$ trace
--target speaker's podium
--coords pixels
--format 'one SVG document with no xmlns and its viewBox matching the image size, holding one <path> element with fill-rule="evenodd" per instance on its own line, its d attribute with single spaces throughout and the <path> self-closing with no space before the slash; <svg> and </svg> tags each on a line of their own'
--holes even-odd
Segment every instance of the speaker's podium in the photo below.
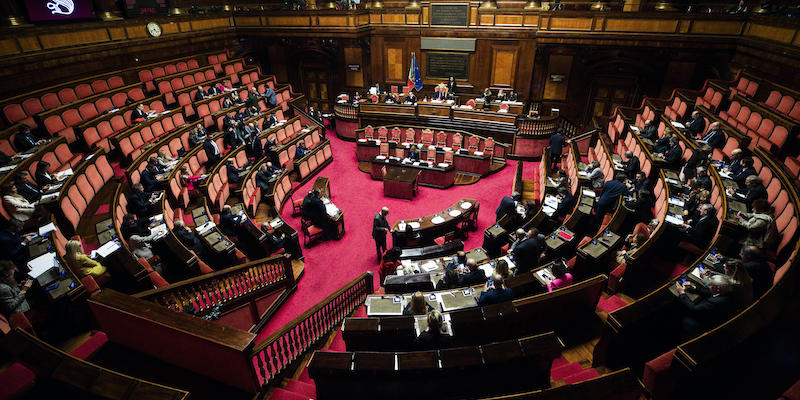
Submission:
<svg viewBox="0 0 800 400">
<path fill-rule="evenodd" d="M 383 178 L 384 186 L 384 196 L 411 200 L 418 189 L 418 180 L 420 173 L 418 169 L 390 167 L 387 171 Z"/>
</svg>

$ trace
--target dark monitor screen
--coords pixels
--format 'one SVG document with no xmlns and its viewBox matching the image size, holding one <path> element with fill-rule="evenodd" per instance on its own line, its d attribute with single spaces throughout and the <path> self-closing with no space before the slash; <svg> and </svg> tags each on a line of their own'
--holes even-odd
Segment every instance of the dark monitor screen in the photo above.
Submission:
<svg viewBox="0 0 800 400">
<path fill-rule="evenodd" d="M 79 19 L 93 18 L 92 0 L 25 0 L 27 10 L 30 21 L 34 22 L 41 21 L 65 21 Z"/>
<path fill-rule="evenodd" d="M 124 0 L 126 16 L 133 17 L 149 15 L 167 15 L 169 10 L 168 7 L 167 0 Z"/>
</svg>

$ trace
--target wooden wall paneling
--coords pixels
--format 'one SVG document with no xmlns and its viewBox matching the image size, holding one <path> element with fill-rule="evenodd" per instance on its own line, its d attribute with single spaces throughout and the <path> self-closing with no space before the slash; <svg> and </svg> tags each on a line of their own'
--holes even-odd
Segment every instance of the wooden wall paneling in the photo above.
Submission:
<svg viewBox="0 0 800 400">
<path fill-rule="evenodd" d="M 573 55 L 558 55 L 554 54 L 549 57 L 544 94 L 544 99 L 549 100 L 566 100 L 567 91 L 573 60 Z M 559 75 L 563 76 L 563 80 L 559 82 L 551 80 L 551 75 Z"/>
<path fill-rule="evenodd" d="M 386 41 L 384 55 L 385 73 L 383 81 L 389 83 L 405 82 L 407 79 L 407 69 L 405 72 L 405 61 L 406 57 L 405 44 L 404 42 L 391 41 Z M 408 57 L 410 60 L 410 55 Z"/>
<path fill-rule="evenodd" d="M 519 47 L 515 46 L 492 46 L 492 60 L 491 77 L 490 81 L 492 86 L 505 87 L 510 88 L 514 86 L 517 67 L 517 59 Z"/>
<path fill-rule="evenodd" d="M 270 64 L 272 73 L 274 74 L 278 82 L 288 82 L 288 77 L 286 63 L 285 47 L 281 45 L 269 45 L 267 49 L 269 56 Z"/>
<path fill-rule="evenodd" d="M 665 19 L 643 19 L 621 18 L 607 18 L 605 25 L 605 31 L 614 32 L 645 32 L 672 33 L 676 32 L 678 25 L 678 20 L 673 18 Z"/>
<path fill-rule="evenodd" d="M 517 60 L 517 71 L 515 78 L 514 89 L 517 91 L 519 100 L 526 101 L 530 99 L 529 94 L 532 85 L 535 60 L 536 56 L 536 44 L 535 40 L 521 40 Z"/>
<path fill-rule="evenodd" d="M 348 87 L 364 87 L 364 74 L 363 72 L 365 67 L 363 64 L 362 49 L 359 47 L 344 47 L 345 77 L 345 85 Z M 359 65 L 359 71 L 352 71 L 349 69 L 349 65 Z"/>
<path fill-rule="evenodd" d="M 81 45 L 101 42 L 110 40 L 106 29 L 94 29 L 92 30 L 47 34 L 39 36 L 39 40 L 43 48 L 46 49 Z M 142 27 L 142 31 L 144 31 L 144 27 Z"/>
<path fill-rule="evenodd" d="M 667 66 L 659 97 L 662 98 L 668 98 L 675 88 L 683 88 L 690 87 L 692 77 L 693 77 L 697 63 L 693 61 L 678 61 L 670 60 Z"/>
</svg>

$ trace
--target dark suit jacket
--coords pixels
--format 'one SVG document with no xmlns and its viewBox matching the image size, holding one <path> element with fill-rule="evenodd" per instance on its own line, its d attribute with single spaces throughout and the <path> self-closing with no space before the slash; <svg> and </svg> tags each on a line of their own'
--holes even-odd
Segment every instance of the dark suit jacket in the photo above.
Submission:
<svg viewBox="0 0 800 400">
<path fill-rule="evenodd" d="M 502 198 L 500 203 L 496 211 L 496 220 L 500 220 L 503 216 L 507 214 L 516 212 L 515 209 L 515 202 L 513 198 L 506 196 Z"/>
<path fill-rule="evenodd" d="M 258 106 L 259 96 L 251 92 L 249 96 L 246 100 L 245 103 L 247 107 L 256 106 Z"/>
<path fill-rule="evenodd" d="M 648 139 L 652 141 L 656 141 L 658 138 L 658 130 L 656 126 L 651 125 L 646 127 L 645 128 L 640 136 L 644 138 Z"/>
<path fill-rule="evenodd" d="M 42 189 L 28 182 L 23 183 L 19 183 L 15 184 L 19 195 L 23 196 L 27 200 L 32 203 L 39 200 L 43 194 Z"/>
<path fill-rule="evenodd" d="M 203 100 L 203 99 L 207 98 L 207 93 L 204 92 L 200 90 L 197 90 L 195 96 L 194 100 L 197 101 Z"/>
<path fill-rule="evenodd" d="M 766 188 L 762 184 L 754 187 L 749 187 L 745 189 L 744 193 L 745 197 L 744 201 L 749 209 L 750 209 L 754 200 L 761 199 L 768 199 Z"/>
<path fill-rule="evenodd" d="M 707 294 L 697 304 L 693 303 L 685 293 L 677 297 L 687 312 L 683 319 L 682 327 L 685 335 L 693 335 L 698 333 L 703 330 L 709 329 L 718 325 L 729 318 L 735 311 L 736 307 L 735 302 L 730 294 L 722 294 L 715 296 L 708 295 L 709 291 L 707 290 L 700 295 Z"/>
<path fill-rule="evenodd" d="M 321 228 L 327 225 L 329 221 L 328 215 L 327 215 L 324 204 L 320 198 L 309 194 L 304 199 L 302 205 L 302 214 L 304 218 L 311 221 L 313 225 Z"/>
<path fill-rule="evenodd" d="M 688 127 L 686 128 L 687 132 L 691 134 L 692 136 L 696 136 L 700 133 L 705 129 L 705 121 L 702 116 L 701 117 L 696 119 L 692 120 Z"/>
<path fill-rule="evenodd" d="M 668 168 L 674 170 L 680 170 L 682 158 L 682 149 L 680 145 L 676 145 L 669 148 L 665 154 L 664 157 Z"/>
<path fill-rule="evenodd" d="M 37 141 L 32 135 L 19 133 L 15 137 L 13 142 L 15 149 L 19 152 L 23 152 L 28 150 L 36 146 Z"/>
<path fill-rule="evenodd" d="M 716 232 L 719 221 L 714 213 L 693 221 L 688 230 L 687 234 L 692 243 L 701 248 L 707 247 Z"/>
<path fill-rule="evenodd" d="M 241 222 L 239 215 L 230 214 L 220 215 L 219 231 L 229 237 L 238 237 L 238 228 Z"/>
<path fill-rule="evenodd" d="M 177 227 L 173 229 L 173 232 L 183 245 L 194 252 L 199 255 L 203 252 L 204 248 L 202 243 L 200 239 L 191 231 L 185 228 L 177 228 Z"/>
<path fill-rule="evenodd" d="M 262 196 L 269 191 L 272 185 L 270 181 L 270 175 L 261 171 L 256 173 L 256 186 L 262 191 Z"/>
<path fill-rule="evenodd" d="M 731 179 L 736 182 L 740 186 L 745 186 L 745 181 L 747 177 L 753 175 L 757 175 L 756 170 L 752 167 L 741 168 L 737 174 L 731 175 Z"/>
<path fill-rule="evenodd" d="M 141 219 L 148 218 L 150 213 L 150 208 L 149 195 L 145 192 L 133 192 L 130 197 L 127 208 L 128 212 L 135 215 Z"/>
<path fill-rule="evenodd" d="M 226 167 L 226 172 L 228 176 L 228 182 L 234 184 L 239 185 L 237 184 L 241 183 L 242 178 L 238 175 L 244 170 L 234 166 L 228 165 Z"/>
<path fill-rule="evenodd" d="M 140 182 L 146 192 L 153 192 L 161 190 L 161 182 L 156 178 L 156 174 L 148 169 L 145 169 L 140 176 Z"/>
<path fill-rule="evenodd" d="M 255 136 L 248 145 L 245 150 L 249 158 L 253 158 L 257 160 L 261 159 L 263 156 L 263 150 L 260 137 Z"/>
<path fill-rule="evenodd" d="M 559 203 L 555 211 L 552 216 L 553 218 L 564 217 L 571 212 L 573 206 L 574 196 L 568 193 Z"/>
<path fill-rule="evenodd" d="M 603 208 L 609 208 L 614 206 L 617 202 L 620 196 L 627 194 L 628 192 L 627 186 L 623 183 L 616 180 L 610 180 L 604 184 L 602 191 L 598 199 L 598 207 Z"/>
<path fill-rule="evenodd" d="M 462 286 L 468 286 L 481 284 L 486 282 L 487 278 L 484 271 L 480 268 L 476 268 L 475 270 L 467 273 L 462 276 L 461 279 Z"/>
<path fill-rule="evenodd" d="M 214 147 L 211 143 L 211 141 L 206 141 L 203 143 L 203 147 L 205 151 L 210 164 L 217 164 L 220 158 L 220 154 L 219 153 L 215 151 Z"/>
<path fill-rule="evenodd" d="M 57 183 L 57 182 L 53 176 L 49 177 L 44 173 L 46 172 L 42 171 L 37 170 L 35 174 L 35 180 L 36 184 L 40 186 L 51 185 Z"/>
<path fill-rule="evenodd" d="M 479 306 L 483 306 L 501 303 L 507 301 L 513 300 L 513 294 L 511 288 L 506 288 L 502 290 L 492 289 L 482 292 L 479 298 L 478 303 Z"/>
<path fill-rule="evenodd" d="M 147 118 L 147 114 L 143 111 L 142 110 L 134 109 L 131 115 L 131 119 L 132 121 L 136 121 L 138 122 L 143 121 Z"/>
<path fill-rule="evenodd" d="M 376 239 L 382 238 L 385 239 L 385 234 L 389 231 L 390 227 L 387 220 L 385 216 L 379 213 L 374 216 L 373 220 L 372 233 L 372 237 Z"/>
<path fill-rule="evenodd" d="M 517 275 L 529 271 L 538 265 L 540 251 L 538 241 L 534 238 L 527 238 L 518 244 L 513 250 L 514 261 L 517 267 Z"/>
<path fill-rule="evenodd" d="M 640 161 L 637 156 L 632 156 L 630 160 L 623 162 L 623 170 L 629 178 L 633 178 L 640 169 Z"/>
<path fill-rule="evenodd" d="M 707 137 L 706 142 L 710 147 L 718 149 L 722 149 L 725 144 L 725 136 L 724 132 L 720 129 L 715 130 L 711 131 L 705 136 Z M 711 135 L 710 137 L 707 135 Z"/>
<path fill-rule="evenodd" d="M 26 248 L 23 244 L 23 238 L 15 232 L 11 232 L 8 230 L 4 229 L 0 231 L 0 246 L 3 250 L 0 254 L 0 259 L 7 260 L 11 260 L 16 262 L 23 261 L 27 258 L 28 254 L 25 250 Z"/>
<path fill-rule="evenodd" d="M 752 280 L 753 295 L 755 300 L 757 299 L 762 295 L 773 285 L 774 275 L 770 268 L 765 262 L 758 260 L 752 260 L 741 263 L 742 265 L 747 271 Z"/>
<path fill-rule="evenodd" d="M 561 155 L 563 150 L 563 146 L 564 146 L 566 142 L 564 137 L 561 134 L 557 133 L 550 137 L 549 142 L 550 150 L 551 154 Z"/>
</svg>

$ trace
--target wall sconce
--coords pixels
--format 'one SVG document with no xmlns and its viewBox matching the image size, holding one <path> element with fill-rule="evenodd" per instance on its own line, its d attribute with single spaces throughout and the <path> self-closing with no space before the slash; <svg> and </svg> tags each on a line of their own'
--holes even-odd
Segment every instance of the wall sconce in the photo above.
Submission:
<svg viewBox="0 0 800 400">
<path fill-rule="evenodd" d="M 408 5 L 407 3 L 406 9 L 419 9 L 420 7 L 420 5 L 418 1 L 416 0 L 409 0 Z"/>
<path fill-rule="evenodd" d="M 491 9 L 497 9 L 497 5 L 495 1 L 493 0 L 483 0 L 480 5 L 479 8 L 484 10 Z"/>
<path fill-rule="evenodd" d="M 596 1 L 591 5 L 590 9 L 593 11 L 605 11 L 607 10 L 607 6 L 606 2 L 602 1 Z"/>
<path fill-rule="evenodd" d="M 528 10 L 539 9 L 541 8 L 540 2 L 535 0 L 531 0 L 525 5 L 524 9 Z"/>
</svg>

